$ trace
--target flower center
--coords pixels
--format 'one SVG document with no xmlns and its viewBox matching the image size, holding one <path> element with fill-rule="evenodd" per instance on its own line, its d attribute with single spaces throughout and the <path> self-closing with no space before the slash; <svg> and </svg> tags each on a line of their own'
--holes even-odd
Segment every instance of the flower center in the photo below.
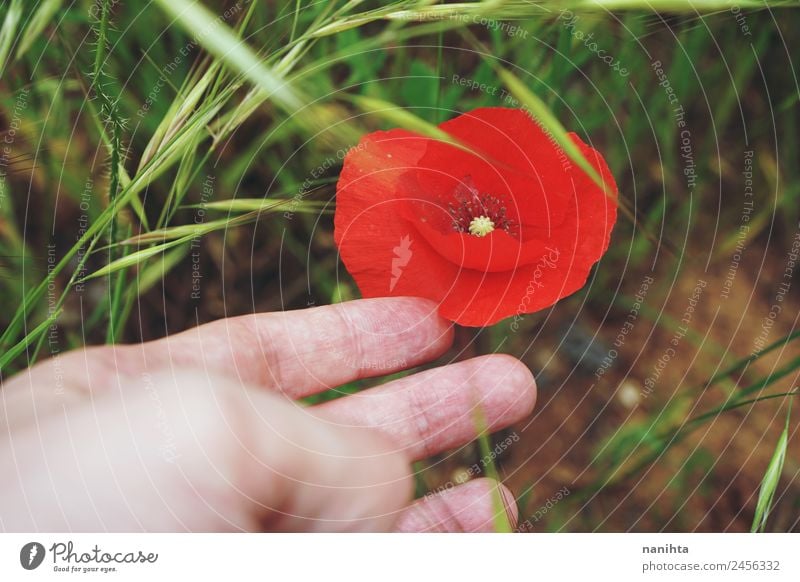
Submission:
<svg viewBox="0 0 800 582">
<path fill-rule="evenodd" d="M 515 222 L 508 218 L 506 208 L 502 200 L 489 194 L 480 192 L 475 186 L 471 178 L 467 176 L 459 184 L 453 193 L 453 201 L 448 204 L 448 212 L 452 220 L 452 227 L 456 232 L 468 233 L 477 237 L 483 237 L 498 229 L 502 230 L 512 236 L 517 237 L 517 226 Z"/>
<path fill-rule="evenodd" d="M 479 237 L 485 236 L 495 230 L 495 226 L 493 221 L 488 217 L 483 215 L 473 218 L 469 225 L 468 230 L 470 234 Z"/>
</svg>

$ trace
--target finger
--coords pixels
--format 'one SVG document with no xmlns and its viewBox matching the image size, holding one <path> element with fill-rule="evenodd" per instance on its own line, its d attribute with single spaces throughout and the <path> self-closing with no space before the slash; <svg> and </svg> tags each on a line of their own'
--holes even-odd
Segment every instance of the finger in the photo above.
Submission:
<svg viewBox="0 0 800 582">
<path fill-rule="evenodd" d="M 342 425 L 361 428 L 367 435 L 376 429 L 384 433 L 413 459 L 421 459 L 464 444 L 475 438 L 484 423 L 488 431 L 496 431 L 528 416 L 535 406 L 536 394 L 535 381 L 529 369 L 517 359 L 506 355 L 488 355 L 415 374 L 354 395 L 342 398 L 317 406 L 313 410 Z"/>
<path fill-rule="evenodd" d="M 513 495 L 505 486 L 490 479 L 476 479 L 461 485 L 446 489 L 439 493 L 426 496 L 416 501 L 401 513 L 394 530 L 400 532 L 496 532 L 499 523 L 506 524 L 513 530 L 517 527 L 518 511 Z"/>
<path fill-rule="evenodd" d="M 7 531 L 80 531 L 353 530 L 387 530 L 410 498 L 411 484 L 407 458 L 390 450 L 379 434 L 365 440 L 362 434 L 324 422 L 280 396 L 255 388 L 246 388 L 217 377 L 186 373 L 147 376 L 75 407 L 67 413 L 51 415 L 46 422 L 16 432 L 0 446 L 0 470 L 5 477 L 0 485 L 0 526 Z"/>
<path fill-rule="evenodd" d="M 0 416 L 0 428 L 7 429 L 26 424 L 85 397 L 88 392 L 96 393 L 119 388 L 121 376 L 154 373 L 162 369 L 189 367 L 234 378 L 244 383 L 265 386 L 297 398 L 361 378 L 388 374 L 426 362 L 441 355 L 452 343 L 452 326 L 437 315 L 435 304 L 426 300 L 411 298 L 387 298 L 356 301 L 306 310 L 250 315 L 219 320 L 160 340 L 139 345 L 96 347 L 55 356 L 4 383 L 0 395 L 3 412 Z"/>
<path fill-rule="evenodd" d="M 204 366 L 209 372 L 233 376 L 241 381 L 279 390 L 293 398 L 299 398 L 362 378 L 380 376 L 410 368 L 438 357 L 452 344 L 452 325 L 438 316 L 435 302 L 417 298 L 381 298 L 361 300 L 304 310 L 254 315 L 223 319 L 147 345 L 153 359 L 165 358 L 177 366 Z"/>
</svg>

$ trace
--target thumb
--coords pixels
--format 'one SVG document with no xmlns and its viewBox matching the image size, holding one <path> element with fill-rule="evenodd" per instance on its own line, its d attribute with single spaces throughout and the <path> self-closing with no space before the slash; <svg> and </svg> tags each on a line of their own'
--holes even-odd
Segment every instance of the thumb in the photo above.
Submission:
<svg viewBox="0 0 800 582">
<path fill-rule="evenodd" d="M 187 371 L 117 378 L 117 385 L 94 392 L 101 395 L 54 413 L 12 433 L 0 446 L 0 465 L 5 476 L 0 497 L 1 526 L 8 531 L 89 531 L 264 530 L 295 531 L 388 530 L 411 496 L 410 463 L 378 434 L 366 440 L 363 433 L 331 423 L 279 395 L 214 376 Z"/>
</svg>

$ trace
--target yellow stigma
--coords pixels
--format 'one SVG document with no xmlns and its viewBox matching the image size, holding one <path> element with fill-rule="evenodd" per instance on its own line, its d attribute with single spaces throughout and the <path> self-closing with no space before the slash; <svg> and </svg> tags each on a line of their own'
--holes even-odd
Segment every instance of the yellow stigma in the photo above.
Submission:
<svg viewBox="0 0 800 582">
<path fill-rule="evenodd" d="M 471 221 L 468 228 L 470 234 L 479 237 L 485 236 L 492 232 L 495 228 L 494 222 L 486 216 L 482 216 L 474 217 Z"/>
</svg>

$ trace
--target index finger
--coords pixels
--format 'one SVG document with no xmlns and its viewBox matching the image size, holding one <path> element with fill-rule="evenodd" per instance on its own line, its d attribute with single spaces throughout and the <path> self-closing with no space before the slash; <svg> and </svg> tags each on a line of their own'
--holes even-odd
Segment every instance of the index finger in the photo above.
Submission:
<svg viewBox="0 0 800 582">
<path fill-rule="evenodd" d="M 108 346 L 73 351 L 45 361 L 4 383 L 0 408 L 6 411 L 5 418 L 0 414 L 0 426 L 7 424 L 21 425 L 92 393 L 107 391 L 118 387 L 120 379 L 171 368 L 188 368 L 234 378 L 243 383 L 261 386 L 299 398 L 358 379 L 389 374 L 419 365 L 438 357 L 452 344 L 452 326 L 437 314 L 435 302 L 416 298 L 380 298 L 360 300 L 303 310 L 246 315 L 219 320 L 167 337 L 140 345 Z M 53 390 L 54 384 L 64 389 Z"/>
<path fill-rule="evenodd" d="M 177 366 L 202 366 L 209 372 L 236 376 L 240 381 L 278 390 L 293 398 L 299 398 L 359 379 L 385 375 L 413 367 L 438 357 L 452 344 L 452 326 L 439 316 L 435 302 L 417 298 L 380 298 L 360 300 L 303 310 L 248 315 L 220 320 L 148 344 L 147 348 L 155 358 L 165 359 Z"/>
</svg>

